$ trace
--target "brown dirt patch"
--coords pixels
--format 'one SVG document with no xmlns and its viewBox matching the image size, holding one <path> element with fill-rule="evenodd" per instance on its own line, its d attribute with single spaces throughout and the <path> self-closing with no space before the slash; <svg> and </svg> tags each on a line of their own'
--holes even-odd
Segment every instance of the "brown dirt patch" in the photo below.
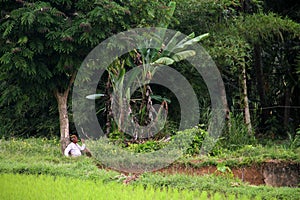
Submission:
<svg viewBox="0 0 300 200">
<path fill-rule="evenodd" d="M 186 174 L 195 176 L 202 175 L 211 174 L 222 175 L 222 173 L 218 171 L 216 166 L 209 166 L 197 167 L 197 168 L 189 166 L 184 166 L 177 164 L 175 164 L 163 169 L 157 171 L 159 172 L 169 174 Z M 251 166 L 249 167 L 235 168 L 231 168 L 232 174 L 233 172 L 234 177 L 238 178 L 245 182 L 247 182 L 253 185 L 261 185 L 265 184 L 263 175 L 260 167 L 255 166 Z"/>
<path fill-rule="evenodd" d="M 266 185 L 278 187 L 286 186 L 291 187 L 300 187 L 300 163 L 286 162 L 275 160 L 269 160 L 259 165 L 255 165 L 244 167 L 234 167 L 230 168 L 231 171 L 234 177 L 238 178 L 244 182 L 246 182 L 252 185 Z M 185 174 L 193 176 L 199 176 L 208 174 L 225 175 L 230 175 L 230 173 L 228 172 L 223 173 L 218 170 L 216 166 L 213 165 L 209 166 L 200 166 L 202 167 L 181 164 L 173 164 L 167 167 L 154 172 L 155 173 L 159 172 L 165 174 Z M 120 172 L 126 176 L 131 177 L 132 175 L 128 173 Z M 109 169 L 101 165 L 98 165 L 99 168 L 109 170 Z M 133 177 L 135 174 L 133 173 Z"/>
</svg>

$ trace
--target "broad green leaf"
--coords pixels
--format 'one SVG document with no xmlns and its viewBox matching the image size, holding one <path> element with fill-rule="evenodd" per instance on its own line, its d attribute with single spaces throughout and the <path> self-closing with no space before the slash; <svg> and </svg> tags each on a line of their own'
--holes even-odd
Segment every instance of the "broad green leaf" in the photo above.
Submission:
<svg viewBox="0 0 300 200">
<path fill-rule="evenodd" d="M 160 58 L 151 64 L 157 64 L 166 65 L 170 65 L 174 63 L 174 60 L 170 58 L 166 57 L 161 57 L 163 58 Z"/>
<path fill-rule="evenodd" d="M 179 46 L 183 44 L 189 40 L 194 38 L 195 37 L 195 33 L 193 32 L 187 36 L 179 42 L 178 42 L 176 46 Z"/>
<path fill-rule="evenodd" d="M 207 34 L 203 34 L 192 39 L 185 42 L 185 43 L 178 45 L 175 46 L 173 52 L 179 52 L 179 51 L 184 49 L 188 47 L 189 46 L 193 45 L 197 43 L 203 39 L 208 37 L 209 35 L 209 33 L 205 33 Z"/>
<path fill-rule="evenodd" d="M 179 37 L 182 33 L 178 31 L 171 39 L 166 46 L 164 52 L 162 52 L 166 54 L 163 55 L 168 56 L 169 56 L 170 52 L 170 50 L 174 48 L 175 47 L 177 42 L 178 42 L 178 35 Z M 168 52 L 167 55 L 165 52 Z"/>
<path fill-rule="evenodd" d="M 184 60 L 189 57 L 195 56 L 196 54 L 197 53 L 193 50 L 188 50 L 184 51 L 177 53 L 172 56 L 172 59 L 176 62 L 180 62 L 178 61 Z"/>
</svg>

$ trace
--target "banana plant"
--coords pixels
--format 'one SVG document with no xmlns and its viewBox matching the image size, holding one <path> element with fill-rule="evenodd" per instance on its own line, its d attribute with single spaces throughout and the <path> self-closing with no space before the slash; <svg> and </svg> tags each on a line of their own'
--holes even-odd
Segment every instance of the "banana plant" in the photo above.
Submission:
<svg viewBox="0 0 300 200">
<path fill-rule="evenodd" d="M 209 35 L 208 33 L 195 37 L 195 33 L 192 33 L 182 40 L 178 42 L 178 38 L 181 33 L 177 32 L 170 41 L 163 49 L 162 53 L 158 59 L 151 63 L 153 65 L 171 65 L 175 63 L 196 55 L 196 52 L 193 50 L 189 50 L 188 48 L 193 45 L 208 37 Z"/>
<path fill-rule="evenodd" d="M 150 82 L 152 77 L 154 76 L 158 69 L 164 65 L 171 65 L 175 63 L 196 55 L 196 52 L 189 48 L 210 35 L 208 33 L 195 37 L 194 33 L 191 34 L 182 39 L 179 39 L 182 34 L 178 31 L 166 45 L 161 42 L 161 49 L 142 49 L 136 50 L 137 56 L 141 58 L 142 63 L 141 63 L 143 71 L 142 73 L 143 75 L 142 77 L 145 84 L 142 91 L 142 101 L 139 112 L 140 117 L 138 121 L 142 125 L 146 126 L 154 121 L 158 121 L 158 119 L 166 121 L 166 114 L 169 102 L 165 99 L 157 95 L 153 94 L 151 87 L 146 81 Z M 153 107 L 152 99 L 161 100 L 161 105 L 157 112 Z M 163 34 L 156 37 L 157 38 L 163 38 L 165 32 L 160 32 L 157 34 Z M 153 135 L 149 130 L 148 135 Z"/>
<path fill-rule="evenodd" d="M 135 100 L 134 103 L 139 106 L 139 111 L 134 114 L 130 104 L 130 88 L 126 88 L 124 93 L 120 93 L 116 96 L 111 96 L 110 90 L 117 91 L 121 91 L 123 88 L 124 80 L 126 72 L 125 67 L 126 59 L 117 59 L 108 69 L 109 78 L 106 91 L 106 94 L 92 94 L 87 96 L 88 99 L 97 99 L 105 97 L 109 97 L 106 104 L 107 120 L 107 124 L 106 122 L 107 129 L 106 133 L 109 134 L 111 126 L 111 121 L 113 120 L 112 111 L 112 104 L 117 105 L 118 108 L 122 108 L 118 112 L 117 119 L 113 119 L 117 121 L 118 127 L 124 127 L 126 123 L 133 123 L 128 120 L 132 114 L 134 122 L 144 126 L 148 125 L 159 119 L 164 121 L 167 119 L 161 116 L 166 116 L 167 108 L 170 101 L 166 98 L 154 94 L 149 84 L 159 67 L 163 67 L 163 65 L 170 65 L 196 55 L 195 51 L 188 48 L 208 37 L 208 33 L 195 37 L 195 34 L 193 33 L 180 40 L 177 38 L 182 34 L 178 31 L 167 44 L 161 44 L 162 48 L 160 49 L 138 49 L 134 51 L 134 54 L 129 54 L 135 61 L 137 57 L 141 59 L 135 65 L 139 65 L 142 71 L 137 71 L 130 74 L 130 77 L 127 77 L 127 85 L 134 84 L 147 83 L 141 87 L 140 86 L 141 98 Z M 161 102 L 161 106 L 157 111 L 153 106 L 152 99 L 154 99 Z M 153 135 L 150 130 L 146 131 L 148 136 L 152 136 Z M 141 77 L 141 80 L 136 80 L 138 77 Z M 136 74 L 140 73 L 140 76 Z M 118 131 L 123 132 L 120 129 Z"/>
<path fill-rule="evenodd" d="M 107 70 L 109 74 L 105 94 L 92 94 L 87 96 L 88 99 L 97 99 L 107 97 L 106 108 L 107 117 L 106 130 L 107 137 L 111 131 L 112 121 L 117 120 L 118 127 L 126 127 L 127 124 L 134 123 L 148 128 L 142 130 L 143 134 L 149 137 L 153 136 L 153 123 L 155 122 L 160 124 L 160 126 L 165 123 L 168 110 L 168 104 L 170 100 L 161 96 L 154 94 L 149 83 L 157 71 L 159 67 L 163 67 L 163 65 L 170 65 L 196 55 L 195 51 L 189 48 L 203 39 L 208 37 L 208 33 L 195 37 L 194 32 L 184 38 L 181 38 L 182 34 L 178 31 L 167 44 L 162 43 L 167 29 L 159 29 L 155 38 L 161 48 L 155 49 L 136 49 L 128 54 L 127 58 L 121 58 L 114 62 Z M 130 88 L 125 87 L 125 91 L 112 96 L 111 91 L 121 91 L 123 90 L 126 71 L 124 67 L 128 68 L 138 66 L 140 70 L 136 70 L 127 77 L 126 81 L 126 85 L 135 84 L 139 86 L 134 88 L 140 88 L 140 98 L 138 98 L 133 101 L 130 100 L 131 93 Z M 168 19 L 172 17 L 176 6 L 175 2 L 170 2 L 169 6 Z M 162 20 L 162 22 L 158 25 L 163 28 L 167 28 L 169 26 L 170 20 Z M 154 108 L 152 98 L 162 103 L 158 109 Z M 117 112 L 117 117 L 112 115 L 114 106 L 121 108 L 115 112 Z M 138 139 L 138 134 L 135 129 L 134 138 Z M 134 111 L 131 107 L 138 108 L 138 111 Z M 120 129 L 118 131 L 123 132 Z"/>
</svg>

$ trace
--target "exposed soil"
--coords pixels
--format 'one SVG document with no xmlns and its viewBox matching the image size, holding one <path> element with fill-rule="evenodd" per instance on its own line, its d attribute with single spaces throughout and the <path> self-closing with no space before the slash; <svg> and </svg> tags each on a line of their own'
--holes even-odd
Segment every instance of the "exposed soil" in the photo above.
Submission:
<svg viewBox="0 0 300 200">
<path fill-rule="evenodd" d="M 199 176 L 208 174 L 225 175 L 229 175 L 232 171 L 233 176 L 240 179 L 244 182 L 247 182 L 252 185 L 265 185 L 277 187 L 284 187 L 282 186 L 291 187 L 300 187 L 300 163 L 288 162 L 284 161 L 272 160 L 268 160 L 263 163 L 259 164 L 254 164 L 250 166 L 244 167 L 234 167 L 230 168 L 231 172 L 225 172 L 225 174 L 216 169 L 218 168 L 212 165 L 210 166 L 194 167 L 190 165 L 178 164 L 173 164 L 165 168 L 159 170 L 155 172 L 170 174 L 185 174 L 195 176 Z M 126 173 L 122 173 L 129 176 L 127 178 L 131 180 L 132 177 L 137 178 L 139 174 L 130 175 Z M 99 165 L 98 167 L 102 169 L 106 167 Z M 199 162 L 198 160 L 194 162 Z M 128 180 L 126 178 L 125 182 Z"/>
<path fill-rule="evenodd" d="M 270 160 L 270 161 L 264 163 L 262 167 L 263 171 L 264 181 L 266 185 L 281 187 L 280 186 L 296 187 L 300 187 L 300 163 L 279 162 L 279 161 L 274 160 Z"/>
<path fill-rule="evenodd" d="M 243 181 L 247 182 L 254 185 L 261 185 L 265 184 L 263 175 L 260 169 L 260 167 L 256 166 L 250 166 L 252 167 L 235 168 L 231 168 L 232 174 Z M 176 174 L 174 173 L 193 175 L 199 175 L 212 174 L 223 175 L 221 174 L 223 173 L 218 171 L 216 166 L 205 166 L 197 168 L 180 166 L 181 165 L 173 165 L 166 168 L 159 170 L 159 172 L 170 174 Z"/>
<path fill-rule="evenodd" d="M 280 187 L 284 186 L 291 187 L 299 187 L 300 181 L 300 163 L 295 163 L 283 162 L 275 160 L 269 160 L 259 165 L 255 165 L 244 167 L 234 167 L 230 169 L 234 177 L 241 179 L 243 182 L 247 182 L 253 185 L 264 185 Z M 174 164 L 166 168 L 159 170 L 159 172 L 170 174 L 181 173 L 179 174 L 200 175 L 210 174 L 225 175 L 218 170 L 216 166 L 210 166 L 196 167 L 186 166 L 178 164 Z M 229 171 L 225 173 L 230 173 Z"/>
</svg>

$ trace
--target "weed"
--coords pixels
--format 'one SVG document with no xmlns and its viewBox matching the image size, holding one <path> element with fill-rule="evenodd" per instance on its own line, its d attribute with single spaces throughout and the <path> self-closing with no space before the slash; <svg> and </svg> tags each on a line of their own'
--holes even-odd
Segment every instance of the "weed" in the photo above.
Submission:
<svg viewBox="0 0 300 200">
<path fill-rule="evenodd" d="M 233 178 L 233 174 L 230 168 L 223 163 L 218 163 L 217 167 L 217 171 L 221 172 L 223 176 L 224 175 L 226 177 Z"/>
<path fill-rule="evenodd" d="M 299 146 L 300 148 L 300 126 L 296 131 L 295 135 L 293 136 L 292 134 L 288 133 L 289 143 L 289 148 L 294 149 L 298 148 Z"/>
</svg>

